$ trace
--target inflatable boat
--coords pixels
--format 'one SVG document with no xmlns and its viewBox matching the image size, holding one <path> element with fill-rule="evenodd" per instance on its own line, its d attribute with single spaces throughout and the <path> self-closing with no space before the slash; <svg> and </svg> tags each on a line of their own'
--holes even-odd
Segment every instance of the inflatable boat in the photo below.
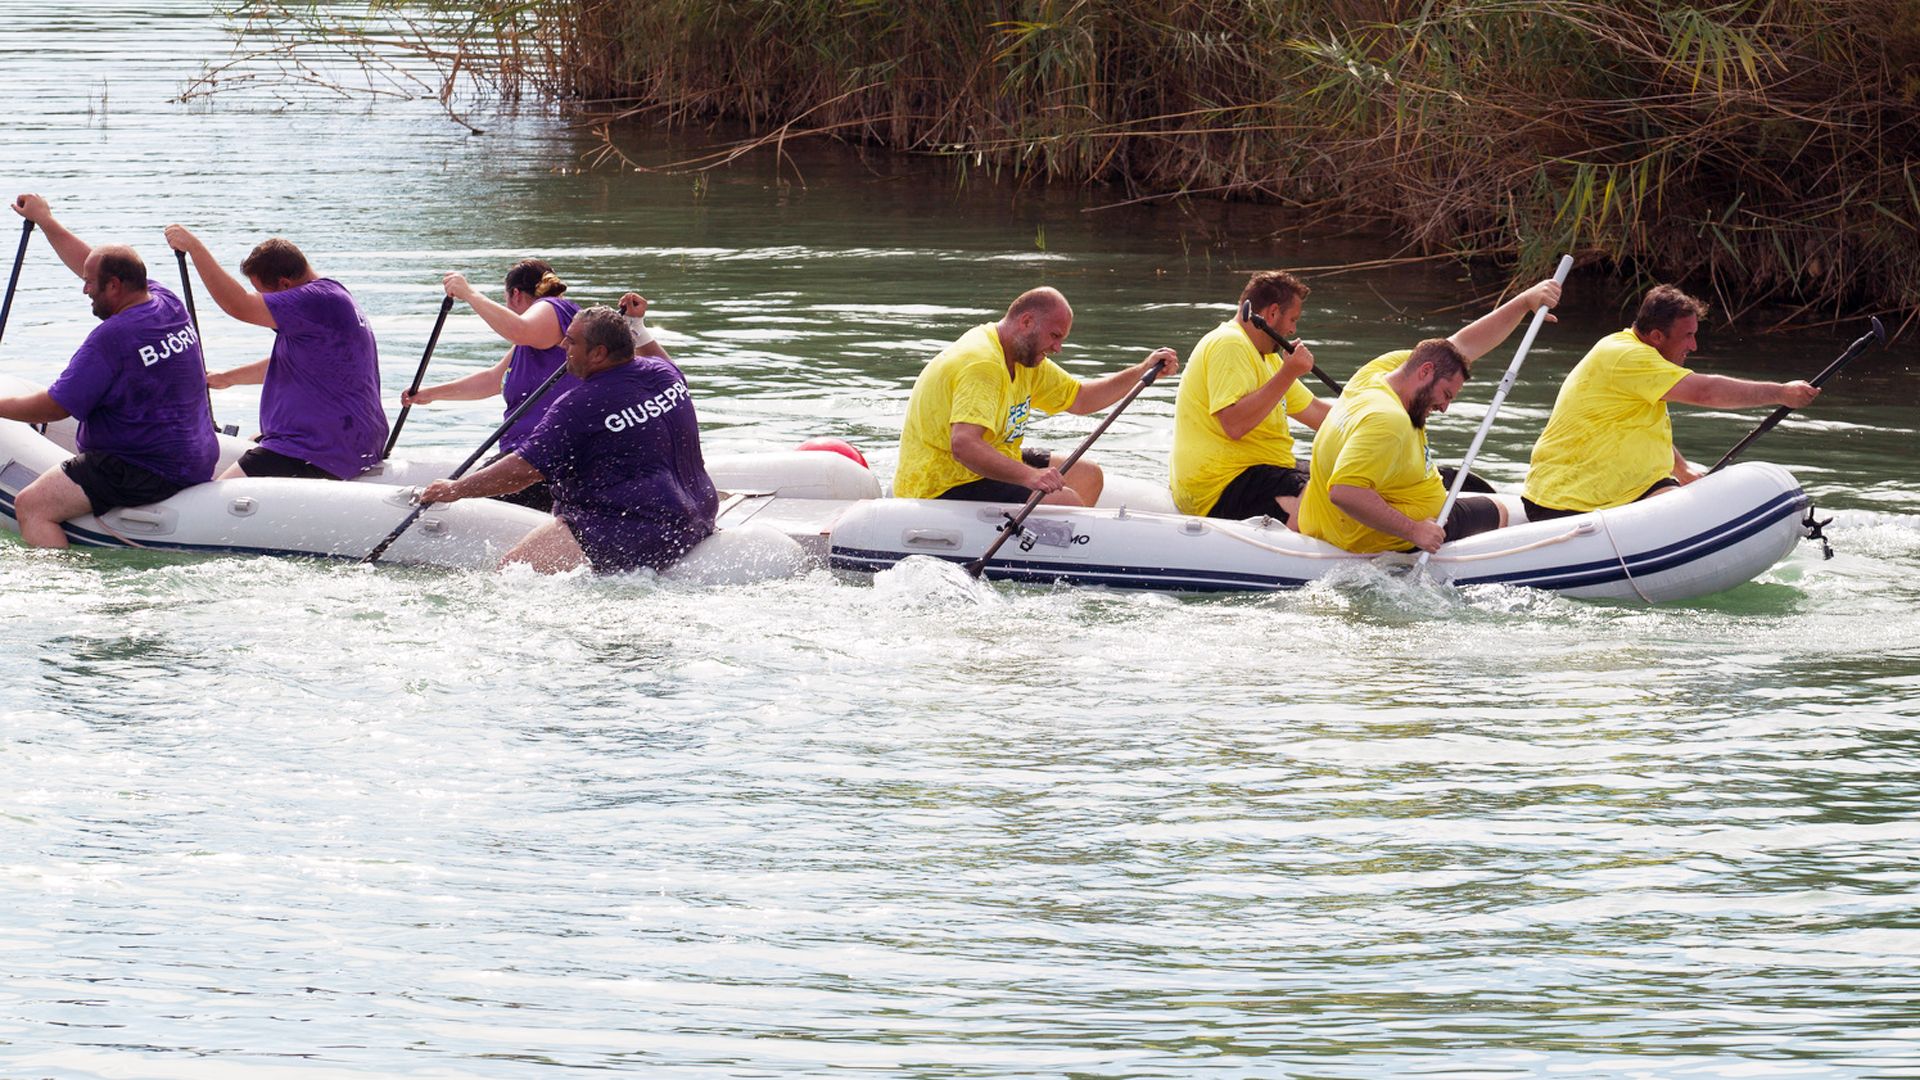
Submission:
<svg viewBox="0 0 1920 1080">
<path fill-rule="evenodd" d="M 388 484 L 245 477 L 194 485 L 159 503 L 82 516 L 64 524 L 70 543 L 77 547 L 139 549 L 182 553 L 292 556 L 356 560 L 364 557 L 413 511 L 412 488 Z M 432 507 L 382 555 L 382 563 L 489 571 L 528 533 L 551 520 L 548 514 L 494 500 L 472 499 Z M 815 561 L 783 531 L 765 524 L 740 520 L 701 543 L 663 576 L 704 583 L 738 582 L 790 575 Z M 20 491 L 71 453 L 28 425 L 0 421 L 0 525 L 17 532 L 14 501 Z M 800 462 L 776 456 L 769 480 L 790 479 L 803 491 L 814 459 L 829 458 L 859 468 L 838 455 L 807 453 Z M 839 468 L 829 465 L 828 486 L 850 480 Z"/>
<path fill-rule="evenodd" d="M 1572 597 L 1660 603 L 1703 596 L 1744 583 L 1778 563 L 1814 532 L 1809 499 L 1786 469 L 1766 463 L 1739 463 L 1672 494 L 1610 510 L 1505 528 L 1445 545 L 1430 559 L 1427 574 L 1458 586 L 1501 584 L 1546 589 Z M 1127 589 L 1206 592 L 1292 589 L 1364 562 L 1411 563 L 1413 555 L 1355 555 L 1295 532 L 1270 519 L 1218 520 L 1121 507 L 1069 508 L 1041 506 L 984 568 L 984 577 L 1008 582 L 1092 584 Z M 834 520 L 829 537 L 829 564 L 838 570 L 881 571 L 917 554 L 965 564 L 981 556 L 1016 509 L 1013 505 L 927 500 L 881 499 L 850 505 Z M 1517 520 L 1518 499 L 1504 496 Z"/>
</svg>

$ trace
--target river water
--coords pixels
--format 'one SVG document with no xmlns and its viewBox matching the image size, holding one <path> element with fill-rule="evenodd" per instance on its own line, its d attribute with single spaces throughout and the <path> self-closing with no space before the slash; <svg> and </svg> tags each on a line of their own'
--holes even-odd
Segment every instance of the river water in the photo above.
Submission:
<svg viewBox="0 0 1920 1080">
<path fill-rule="evenodd" d="M 1495 588 L 1457 595 L 1376 576 L 1279 596 L 1208 599 L 974 585 L 940 565 L 705 590 L 641 580 L 450 574 L 276 561 L 37 553 L 0 543 L 0 1073 L 8 1077 L 513 1077 L 590 1071 L 720 1076 L 1412 1076 L 1890 1077 L 1920 1075 L 1920 750 L 1920 535 L 1911 350 L 1872 353 L 1753 454 L 1791 466 L 1836 523 L 1832 562 L 1807 547 L 1747 587 L 1651 611 Z M 230 266 L 259 237 L 284 233 L 359 295 L 381 340 L 390 399 L 412 374 L 449 268 L 488 285 L 522 254 L 547 256 L 588 300 L 639 287 L 695 386 L 710 452 L 784 448 L 811 434 L 849 437 L 887 474 L 904 399 L 922 362 L 1028 285 L 1058 284 L 1077 307 L 1068 367 L 1098 374 L 1166 343 L 1183 351 L 1225 314 L 1248 268 L 1339 264 L 1379 253 L 1363 241 L 1303 240 L 1281 212 L 1245 206 L 1084 211 L 1112 194 L 1014 189 L 933 164 L 807 148 L 785 169 L 760 156 L 706 177 L 579 170 L 584 141 L 538 115 L 456 128 L 431 106 L 262 90 L 186 105 L 170 100 L 225 44 L 218 14 L 178 0 L 57 10 L 0 0 L 0 186 L 43 192 L 83 238 L 134 242 L 167 282 L 163 225 L 197 226 Z M 1306 336 L 1332 373 L 1458 324 L 1490 282 L 1432 265 L 1312 279 Z M 1624 290 L 1577 279 L 1486 446 L 1484 472 L 1517 479 L 1562 372 L 1621 318 Z M 9 374 L 51 380 L 91 322 L 76 282 L 36 238 L 0 355 Z M 1704 369 L 1804 378 L 1862 331 L 1851 324 L 1789 337 L 1704 336 Z M 1095 454 L 1118 472 L 1164 478 L 1173 393 L 1156 387 L 1116 423 Z M 416 409 L 403 443 L 457 454 L 491 430 L 495 405 Z M 437 350 L 433 378 L 491 364 L 503 347 L 462 308 Z M 1682 448 L 1711 462 L 1757 417 L 1690 412 L 1677 420 Z M 1433 428 L 1440 456 L 1461 453 L 1491 391 L 1489 377 Z M 266 337 L 214 315 L 205 334 L 216 367 L 258 358 Z M 256 398 L 238 389 L 216 396 L 220 419 L 250 425 Z M 1069 447 L 1094 419 L 1044 422 L 1041 442 Z M 675 151 L 634 132 L 654 161 Z"/>
</svg>

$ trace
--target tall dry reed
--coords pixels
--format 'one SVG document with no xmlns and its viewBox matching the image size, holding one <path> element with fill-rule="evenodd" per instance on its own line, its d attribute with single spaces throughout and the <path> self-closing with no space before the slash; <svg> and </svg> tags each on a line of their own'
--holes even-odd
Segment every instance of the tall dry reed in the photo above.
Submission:
<svg viewBox="0 0 1920 1080">
<path fill-rule="evenodd" d="M 681 126 L 723 119 L 748 124 L 757 136 L 681 165 L 698 168 L 803 136 L 854 140 L 1042 179 L 1115 185 L 1122 200 L 1192 196 L 1265 199 L 1293 208 L 1301 220 L 1360 220 L 1393 230 L 1417 253 L 1502 260 L 1517 278 L 1540 274 L 1563 249 L 1638 281 L 1675 280 L 1716 296 L 1728 317 L 1771 304 L 1796 323 L 1855 312 L 1920 312 L 1920 0 L 1748 0 L 1696 6 L 1665 0 L 1601 4 L 1574 0 L 937 0 L 458 0 L 385 7 L 388 12 L 431 10 L 437 39 L 413 43 L 448 72 L 480 77 L 507 96 L 528 92 L 575 104 L 586 114 Z M 320 24 L 310 7 L 256 0 L 248 11 Z M 619 154 L 614 127 L 606 124 L 607 154 Z"/>
</svg>

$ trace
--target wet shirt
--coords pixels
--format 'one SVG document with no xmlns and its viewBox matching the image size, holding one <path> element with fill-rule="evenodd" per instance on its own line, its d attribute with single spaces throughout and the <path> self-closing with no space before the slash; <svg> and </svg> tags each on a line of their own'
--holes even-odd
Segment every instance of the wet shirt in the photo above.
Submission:
<svg viewBox="0 0 1920 1080">
<path fill-rule="evenodd" d="M 380 397 L 377 346 L 367 321 L 348 291 L 336 281 L 323 278 L 279 292 L 261 294 L 277 326 L 262 393 L 260 447 L 312 464 L 346 480 L 379 462 L 389 428 Z"/>
<path fill-rule="evenodd" d="M 1524 495 L 1543 507 L 1584 512 L 1632 503 L 1656 482 L 1673 474 L 1674 452 L 1671 425 L 1665 395 L 1691 371 L 1669 361 L 1627 329 L 1605 337 L 1570 371 L 1560 390 L 1548 422 L 1534 447 Z"/>
<path fill-rule="evenodd" d="M 110 316 L 92 331 L 48 392 L 56 403 L 79 421 L 77 437 L 80 452 L 113 454 L 175 483 L 185 485 L 210 481 L 219 454 L 208 406 L 204 365 L 196 331 L 182 302 L 162 285 L 149 284 L 150 300 Z"/>
<path fill-rule="evenodd" d="M 510 353 L 502 387 L 506 415 L 510 413 L 565 363 L 566 349 L 563 342 L 544 350 L 523 345 L 515 346 Z M 563 376 L 544 400 L 513 425 L 501 438 L 500 445 L 506 451 L 517 451 L 532 434 L 546 410 L 563 395 L 582 384 L 580 380 L 570 374 Z M 579 305 L 560 297 L 544 297 L 536 302 L 551 306 L 563 336 L 579 309 Z"/>
<path fill-rule="evenodd" d="M 1231 320 L 1211 331 L 1196 344 L 1177 391 L 1174 441 L 1170 462 L 1172 496 L 1179 512 L 1203 516 L 1211 510 L 1228 484 L 1252 465 L 1270 465 L 1289 468 L 1296 466 L 1295 445 L 1287 418 L 1309 408 L 1315 399 L 1311 391 L 1296 381 L 1288 387 L 1283 402 L 1237 441 L 1228 436 L 1216 414 L 1262 387 L 1279 372 L 1282 362 L 1279 354 L 1259 352 L 1243 328 Z"/>
<path fill-rule="evenodd" d="M 1034 411 L 1049 415 L 1070 409 L 1080 385 L 1053 361 L 1045 359 L 1036 367 L 1017 366 L 1010 379 L 1005 354 L 993 323 L 975 326 L 926 365 L 914 385 L 903 426 L 893 494 L 902 498 L 934 498 L 952 488 L 981 478 L 953 457 L 951 450 L 951 424 L 964 423 L 982 426 L 988 446 L 1012 460 L 1019 461 L 1025 431 Z"/>
<path fill-rule="evenodd" d="M 671 362 L 645 356 L 589 378 L 550 406 L 518 453 L 550 482 L 555 502 L 554 515 L 568 524 L 596 572 L 621 572 L 645 566 L 664 569 L 713 532 L 718 503 L 717 492 L 704 467 L 696 414 L 684 376 Z"/>
<path fill-rule="evenodd" d="M 1435 518 L 1445 501 L 1446 491 L 1431 460 L 1424 428 L 1415 428 L 1399 397 L 1387 386 L 1376 384 L 1337 401 L 1323 423 L 1314 442 L 1308 485 L 1300 504 L 1300 531 L 1351 552 L 1370 553 L 1409 549 L 1406 539 L 1363 525 L 1333 504 L 1329 490 L 1336 484 L 1373 489 L 1392 507 L 1416 521 Z"/>
</svg>

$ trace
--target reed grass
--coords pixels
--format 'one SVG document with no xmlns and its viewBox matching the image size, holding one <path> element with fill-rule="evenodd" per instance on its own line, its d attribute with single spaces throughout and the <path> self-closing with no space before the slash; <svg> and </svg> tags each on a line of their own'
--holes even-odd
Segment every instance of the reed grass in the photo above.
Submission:
<svg viewBox="0 0 1920 1080">
<path fill-rule="evenodd" d="M 1410 255 L 1499 260 L 1518 281 L 1543 275 L 1561 250 L 1637 284 L 1675 280 L 1716 298 L 1721 318 L 1761 311 L 1800 324 L 1862 312 L 1920 314 L 1920 0 L 1744 0 L 1696 5 L 1665 0 L 1023 0 L 546 0 L 434 0 L 405 8 L 375 0 L 381 11 L 431 11 L 438 40 L 413 44 L 451 72 L 482 79 L 500 94 L 569 102 L 604 135 L 600 158 L 642 166 L 619 145 L 620 119 L 680 127 L 730 120 L 755 134 L 666 167 L 704 169 L 803 137 L 827 137 L 928 154 L 1036 180 L 1112 185 L 1116 202 L 1185 197 L 1261 199 L 1293 208 L 1302 221 L 1366 222 L 1405 238 Z M 246 3 L 253 14 L 309 11 L 287 0 Z"/>
</svg>

